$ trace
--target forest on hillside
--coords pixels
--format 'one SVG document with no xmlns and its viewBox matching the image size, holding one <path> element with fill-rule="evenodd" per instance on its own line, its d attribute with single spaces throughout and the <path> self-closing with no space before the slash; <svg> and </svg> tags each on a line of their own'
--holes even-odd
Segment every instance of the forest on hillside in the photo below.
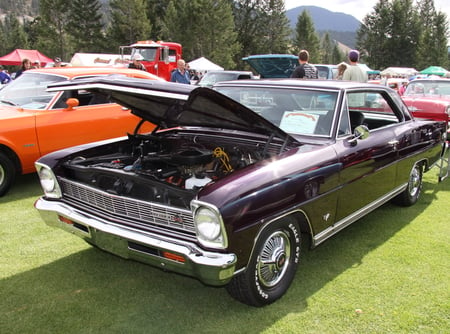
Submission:
<svg viewBox="0 0 450 334">
<path fill-rule="evenodd" d="M 288 53 L 297 54 L 300 49 L 307 49 L 311 55 L 310 61 L 314 63 L 338 63 L 347 59 L 341 51 L 335 37 L 328 32 L 317 32 L 311 17 L 306 9 L 299 14 L 293 30 L 287 17 L 283 0 L 93 0 L 0 0 L 0 56 L 17 49 L 36 49 L 51 57 L 59 57 L 68 62 L 75 52 L 98 53 L 118 53 L 119 45 L 129 45 L 137 41 L 151 39 L 177 42 L 183 44 L 183 57 L 188 61 L 203 56 L 227 69 L 244 69 L 243 57 L 254 54 Z M 436 10 L 434 6 L 434 0 L 380 0 L 366 17 L 357 32 L 356 46 L 361 52 L 363 62 L 375 69 L 382 69 L 391 66 L 423 68 L 428 65 L 436 65 L 448 68 L 449 63 L 447 39 L 449 30 L 447 14 Z"/>
</svg>

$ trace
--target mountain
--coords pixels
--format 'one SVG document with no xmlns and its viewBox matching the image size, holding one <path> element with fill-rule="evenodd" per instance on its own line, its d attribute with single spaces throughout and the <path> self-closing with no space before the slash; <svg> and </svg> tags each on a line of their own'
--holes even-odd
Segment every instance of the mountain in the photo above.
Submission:
<svg viewBox="0 0 450 334">
<path fill-rule="evenodd" d="M 313 21 L 316 31 L 337 31 L 356 32 L 359 27 L 361 22 L 354 17 L 348 14 L 343 13 L 333 12 L 323 8 L 314 6 L 300 6 L 286 11 L 286 15 L 289 19 L 291 28 L 294 29 L 299 15 L 305 10 L 308 11 Z"/>
<path fill-rule="evenodd" d="M 296 24 L 299 16 L 305 9 L 311 17 L 314 24 L 314 28 L 321 36 L 326 32 L 328 32 L 331 38 L 350 47 L 354 47 L 356 40 L 356 32 L 362 23 L 359 20 L 349 14 L 333 12 L 323 8 L 315 6 L 298 6 L 300 7 L 293 8 L 286 11 L 286 15 L 290 23 L 291 29 L 295 31 Z"/>
</svg>

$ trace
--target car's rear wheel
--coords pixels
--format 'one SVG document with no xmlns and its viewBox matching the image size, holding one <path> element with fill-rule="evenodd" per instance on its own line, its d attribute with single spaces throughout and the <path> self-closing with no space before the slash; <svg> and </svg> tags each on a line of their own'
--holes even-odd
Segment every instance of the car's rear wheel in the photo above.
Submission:
<svg viewBox="0 0 450 334">
<path fill-rule="evenodd" d="M 262 231 L 255 245 L 252 256 L 245 271 L 234 278 L 227 287 L 227 290 L 232 297 L 246 304 L 254 306 L 263 306 L 271 303 L 282 297 L 289 287 L 295 275 L 299 260 L 301 240 L 301 233 L 295 220 L 291 218 L 283 218 L 283 219 L 272 223 Z"/>
<path fill-rule="evenodd" d="M 423 165 L 416 163 L 411 171 L 406 189 L 400 194 L 394 198 L 394 203 L 404 206 L 410 206 L 416 203 L 420 196 L 422 189 L 423 181 L 422 176 L 423 178 Z"/>
<path fill-rule="evenodd" d="M 4 153 L 0 152 L 0 196 L 3 196 L 8 191 L 14 180 L 16 175 L 16 171 L 13 163 Z"/>
</svg>

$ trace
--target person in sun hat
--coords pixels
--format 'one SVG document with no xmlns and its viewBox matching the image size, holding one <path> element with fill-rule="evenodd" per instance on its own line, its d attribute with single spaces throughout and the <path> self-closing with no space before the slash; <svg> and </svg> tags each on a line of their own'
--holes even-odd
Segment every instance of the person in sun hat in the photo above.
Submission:
<svg viewBox="0 0 450 334">
<path fill-rule="evenodd" d="M 359 51 L 355 50 L 350 50 L 348 54 L 348 58 L 350 63 L 350 66 L 348 66 L 343 75 L 343 80 L 353 81 L 360 82 L 364 83 L 368 81 L 368 76 L 367 72 L 362 69 L 358 64 L 359 59 L 360 55 Z"/>
<path fill-rule="evenodd" d="M 61 59 L 62 58 L 56 57 L 54 59 L 54 67 L 60 67 L 62 66 L 61 62 L 62 63 Z"/>
<path fill-rule="evenodd" d="M 41 68 L 41 64 L 39 60 L 35 60 L 33 63 L 33 67 L 34 69 L 38 69 Z"/>
<path fill-rule="evenodd" d="M 142 55 L 138 53 L 137 53 L 132 56 L 132 61 L 129 65 L 128 68 L 138 69 L 141 70 L 146 71 L 146 69 L 144 65 L 140 62 L 144 59 Z"/>
</svg>

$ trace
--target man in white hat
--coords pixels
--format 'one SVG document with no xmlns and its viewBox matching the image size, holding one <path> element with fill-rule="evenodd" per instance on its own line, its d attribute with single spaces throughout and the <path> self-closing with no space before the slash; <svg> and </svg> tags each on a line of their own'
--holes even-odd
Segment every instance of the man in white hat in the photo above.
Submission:
<svg viewBox="0 0 450 334">
<path fill-rule="evenodd" d="M 141 70 L 146 71 L 146 69 L 144 65 L 140 62 L 143 60 L 143 56 L 141 54 L 137 53 L 135 54 L 134 54 L 132 58 L 132 62 L 130 63 L 128 67 L 130 68 L 137 69 Z"/>
</svg>

